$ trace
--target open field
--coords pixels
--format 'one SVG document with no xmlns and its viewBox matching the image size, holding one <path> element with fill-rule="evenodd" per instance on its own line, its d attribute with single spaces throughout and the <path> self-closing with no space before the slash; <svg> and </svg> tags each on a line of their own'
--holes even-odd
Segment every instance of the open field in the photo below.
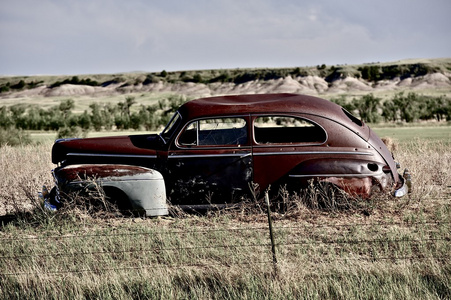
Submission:
<svg viewBox="0 0 451 300">
<path fill-rule="evenodd" d="M 43 184 L 51 185 L 50 141 L 44 139 L 41 144 L 18 147 L 2 147 L 0 154 L 0 167 L 4 174 L 0 183 L 0 207 L 3 212 L 18 213 L 24 208 L 34 211 L 31 215 L 19 214 L 19 219 L 0 228 L 0 298 L 19 299 L 65 298 L 80 299 L 90 298 L 113 299 L 135 298 L 248 299 L 451 299 L 451 173 L 450 128 L 446 127 L 426 127 L 376 128 L 377 134 L 394 138 L 398 141 L 393 153 L 403 168 L 408 167 L 412 173 L 414 189 L 407 197 L 399 199 L 383 196 L 360 202 L 347 211 L 327 211 L 308 208 L 294 197 L 285 199 L 290 205 L 286 212 L 272 214 L 275 235 L 277 264 L 273 263 L 265 209 L 259 204 L 251 203 L 237 211 L 213 212 L 202 216 L 188 215 L 176 211 L 176 217 L 146 219 L 115 217 L 89 214 L 79 208 L 54 214 L 40 208 L 36 194 Z"/>
<path fill-rule="evenodd" d="M 94 103 L 103 104 L 116 104 L 124 101 L 126 97 L 134 97 L 139 104 L 140 105 L 155 105 L 160 100 L 173 94 L 170 93 L 149 93 L 145 92 L 143 93 L 137 93 L 110 95 L 103 96 L 93 95 L 73 95 L 53 97 L 26 97 L 20 98 L 0 99 L 0 106 L 11 106 L 16 104 L 31 105 L 39 105 L 40 108 L 47 109 L 58 105 L 63 101 L 70 99 L 74 100 L 75 106 L 72 112 L 76 114 L 80 114 L 87 110 L 90 111 L 90 105 Z M 138 104 L 131 108 L 133 111 L 138 109 Z"/>
<path fill-rule="evenodd" d="M 389 137 L 401 143 L 418 140 L 419 141 L 442 141 L 446 144 L 451 145 L 451 126 L 418 126 L 414 127 L 410 126 L 403 126 L 401 127 L 374 127 L 372 128 L 378 136 L 383 137 Z"/>
<path fill-rule="evenodd" d="M 57 137 L 57 133 L 49 131 L 29 131 L 26 133 L 29 133 L 32 140 L 37 143 L 50 143 L 54 142 Z M 156 133 L 158 132 L 136 131 L 131 130 L 133 131 L 111 131 L 89 132 L 86 137 L 88 138 L 91 137 L 116 136 L 125 135 L 141 134 L 152 133 Z"/>
</svg>

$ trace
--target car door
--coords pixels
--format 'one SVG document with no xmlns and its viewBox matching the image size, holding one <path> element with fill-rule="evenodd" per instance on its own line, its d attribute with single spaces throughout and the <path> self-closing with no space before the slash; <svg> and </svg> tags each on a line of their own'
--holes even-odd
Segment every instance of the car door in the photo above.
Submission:
<svg viewBox="0 0 451 300">
<path fill-rule="evenodd" d="M 319 146 L 325 143 L 327 135 L 323 128 L 311 120 L 297 116 L 293 116 L 280 114 L 272 115 L 252 115 L 253 151 L 254 182 L 257 183 L 262 191 L 269 187 L 272 189 L 277 189 L 279 184 L 284 184 L 287 176 L 291 170 L 304 161 L 308 160 L 315 156 L 315 152 Z"/>
<path fill-rule="evenodd" d="M 170 184 L 169 188 L 170 201 L 174 204 L 189 204 L 230 203 L 238 200 L 239 196 L 247 190 L 252 179 L 252 161 L 251 148 L 249 140 L 248 116 L 219 117 L 194 120 L 188 123 L 177 137 L 168 154 L 168 173 Z"/>
</svg>

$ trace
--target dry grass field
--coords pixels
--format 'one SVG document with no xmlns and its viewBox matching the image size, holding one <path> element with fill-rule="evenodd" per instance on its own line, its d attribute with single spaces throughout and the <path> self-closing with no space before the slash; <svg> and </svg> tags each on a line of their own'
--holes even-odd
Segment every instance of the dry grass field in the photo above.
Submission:
<svg viewBox="0 0 451 300">
<path fill-rule="evenodd" d="M 399 200 L 384 194 L 368 200 L 353 201 L 347 210 L 314 208 L 315 193 L 310 200 L 288 195 L 274 201 L 282 201 L 286 211 L 273 211 L 271 217 L 274 228 L 275 257 L 271 250 L 268 219 L 264 203 L 254 200 L 236 210 L 214 211 L 202 215 L 188 214 L 173 208 L 171 216 L 155 218 L 125 217 L 115 212 L 87 211 L 85 207 L 73 206 L 54 212 L 44 209 L 38 195 L 43 185 L 52 186 L 50 150 L 57 132 L 31 132 L 32 145 L 0 148 L 0 299 L 451 299 L 451 127 L 443 121 L 404 124 L 378 124 L 374 130 L 379 136 L 390 138 L 395 159 L 401 163 L 400 173 L 407 167 L 412 174 L 413 191 Z M 71 80 L 70 76 L 0 77 L 0 87 L 10 91 L 0 92 L 0 106 L 10 107 L 16 104 L 33 105 L 48 109 L 70 99 L 75 101 L 74 114 L 89 111 L 92 103 L 115 105 L 129 96 L 137 101 L 131 110 L 138 110 L 139 105 L 151 105 L 170 95 L 183 95 L 189 98 L 214 95 L 280 92 L 304 93 L 330 99 L 345 95 L 347 101 L 371 93 L 385 101 L 402 92 L 414 92 L 423 96 L 447 97 L 451 95 L 451 58 L 444 59 L 403 61 L 381 64 L 295 68 L 276 70 L 257 69 L 203 70 L 163 74 L 120 74 L 79 76 L 79 80 L 90 79 L 102 83 L 97 86 L 71 84 L 55 85 L 58 81 Z M 360 69 L 366 67 L 388 67 L 397 65 L 403 69 L 423 66 L 429 70 L 425 76 L 415 73 L 374 82 L 362 78 Z M 15 89 L 11 87 L 21 81 L 38 83 L 35 87 Z M 139 132 L 102 132 L 90 132 L 88 136 L 131 134 Z M 326 81 L 326 76 L 341 75 L 336 80 Z M 261 79 L 264 74 L 275 75 L 267 80 Z M 250 81 L 240 80 L 245 75 L 253 77 Z"/>
<path fill-rule="evenodd" d="M 254 202 L 238 210 L 214 212 L 199 216 L 175 212 L 176 217 L 152 218 L 143 219 L 91 214 L 77 207 L 55 213 L 42 209 L 37 194 L 43 184 L 52 185 L 50 155 L 51 143 L 17 147 L 3 147 L 0 151 L 0 166 L 3 175 L 0 184 L 0 214 L 12 213 L 20 218 L 0 227 L 0 298 L 5 299 L 145 299 L 150 298 L 219 299 L 451 299 L 451 172 L 449 126 L 434 138 L 426 139 L 432 131 L 417 129 L 413 131 L 381 128 L 376 130 L 395 139 L 394 153 L 396 160 L 412 172 L 414 189 L 411 194 L 401 199 L 382 196 L 354 205 L 350 210 L 324 210 L 308 207 L 296 197 L 286 197 L 290 207 L 285 213 L 272 213 L 277 264 L 273 262 L 265 208 Z"/>
</svg>

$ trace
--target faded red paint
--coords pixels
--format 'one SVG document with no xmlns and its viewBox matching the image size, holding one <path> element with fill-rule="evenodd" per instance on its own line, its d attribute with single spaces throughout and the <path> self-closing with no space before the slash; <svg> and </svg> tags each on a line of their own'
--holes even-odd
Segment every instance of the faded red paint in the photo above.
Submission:
<svg viewBox="0 0 451 300">
<path fill-rule="evenodd" d="M 288 178 L 293 180 L 295 184 L 320 177 L 334 184 L 350 194 L 368 197 L 376 185 L 383 190 L 403 186 L 403 181 L 397 172 L 396 164 L 389 150 L 376 134 L 365 124 L 348 113 L 340 106 L 326 100 L 310 96 L 291 94 L 265 94 L 255 95 L 221 96 L 192 100 L 182 105 L 177 112 L 173 127 L 159 135 L 154 134 L 68 140 L 55 143 L 52 150 L 52 161 L 61 166 L 59 177 L 69 180 L 90 177 L 118 177 L 143 172 L 142 167 L 160 172 L 164 178 L 168 193 L 174 192 L 176 197 L 182 197 L 195 189 L 208 193 L 220 186 L 236 191 L 241 191 L 248 187 L 250 183 L 257 183 L 262 190 L 280 183 Z M 236 145 L 216 145 L 210 146 L 190 145 L 179 143 L 179 138 L 192 121 L 221 118 L 241 118 L 246 122 L 247 141 Z M 267 116 L 291 117 L 306 120 L 324 132 L 324 140 L 317 142 L 258 143 L 255 139 L 254 125 L 255 119 Z"/>
</svg>

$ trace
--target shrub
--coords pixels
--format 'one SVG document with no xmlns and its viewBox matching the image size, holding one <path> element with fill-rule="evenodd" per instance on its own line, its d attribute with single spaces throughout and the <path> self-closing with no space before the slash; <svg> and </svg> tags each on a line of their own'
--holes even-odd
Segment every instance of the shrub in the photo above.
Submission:
<svg viewBox="0 0 451 300">
<path fill-rule="evenodd" d="M 8 128 L 10 129 L 0 129 L 0 147 L 7 145 L 14 146 L 29 144 L 31 144 L 31 139 L 30 135 L 22 130 L 17 129 L 13 128 Z"/>
<path fill-rule="evenodd" d="M 355 107 L 353 103 L 346 100 L 346 96 L 342 95 L 336 98 L 332 98 L 331 101 L 341 106 L 346 110 L 351 113 L 354 111 Z"/>
<path fill-rule="evenodd" d="M 351 102 L 358 111 L 360 117 L 363 121 L 367 122 L 372 123 L 378 123 L 380 118 L 380 113 L 379 115 L 378 108 L 379 108 L 381 99 L 376 97 L 372 94 L 368 94 L 359 99 L 355 99 Z"/>
<path fill-rule="evenodd" d="M 380 79 L 381 75 L 381 71 L 380 66 L 366 66 L 362 68 L 358 68 L 361 73 L 361 77 L 366 80 L 375 82 Z"/>
<path fill-rule="evenodd" d="M 82 130 L 80 127 L 76 126 L 72 127 L 64 127 L 59 129 L 57 134 L 57 138 L 66 138 L 83 137 L 83 138 L 87 136 L 87 132 Z"/>
<path fill-rule="evenodd" d="M 53 88 L 58 87 L 65 84 L 82 85 L 97 86 L 101 85 L 98 82 L 89 78 L 80 80 L 77 76 L 74 76 L 70 79 L 66 79 L 63 81 L 57 81 L 51 85 L 50 84 L 50 88 Z"/>
<path fill-rule="evenodd" d="M 145 80 L 141 83 L 144 85 L 146 85 L 154 83 L 158 83 L 160 80 L 159 78 L 151 74 L 150 74 L 148 75 L 147 75 Z"/>
</svg>

